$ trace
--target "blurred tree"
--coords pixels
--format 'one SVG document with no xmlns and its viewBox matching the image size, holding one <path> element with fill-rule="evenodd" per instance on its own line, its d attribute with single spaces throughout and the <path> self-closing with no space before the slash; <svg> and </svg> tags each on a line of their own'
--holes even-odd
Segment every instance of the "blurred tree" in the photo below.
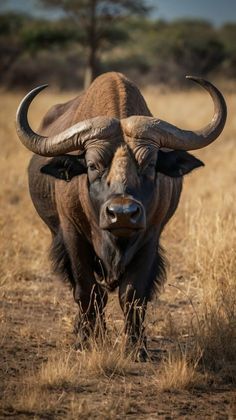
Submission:
<svg viewBox="0 0 236 420">
<path fill-rule="evenodd" d="M 229 78 L 236 78 L 236 24 L 227 24 L 220 28 L 216 28 L 207 22 L 196 20 L 180 20 L 171 22 L 157 21 L 139 14 L 129 15 L 126 9 L 123 13 L 119 8 L 119 13 L 113 9 L 105 16 L 104 10 L 100 19 L 100 8 L 97 17 L 95 64 L 94 76 L 99 72 L 112 70 L 124 72 L 128 77 L 136 79 L 140 83 L 150 84 L 159 82 L 178 85 L 184 81 L 183 75 L 189 73 L 205 76 L 223 76 Z M 66 89 L 82 86 L 84 79 L 84 70 L 88 65 L 87 80 L 91 78 L 91 68 L 88 64 L 88 34 L 81 22 L 81 16 L 72 19 L 69 12 L 61 15 L 59 20 L 40 19 L 14 13 L 0 14 L 0 83 L 6 87 L 19 87 L 30 88 L 34 84 L 48 82 Z M 101 60 L 98 54 L 102 54 Z"/>
<path fill-rule="evenodd" d="M 225 60 L 223 64 L 223 69 L 225 76 L 235 78 L 236 76 L 236 27 L 236 23 L 229 23 L 222 26 L 219 30 L 219 35 L 225 49 L 226 56 Z"/>
<path fill-rule="evenodd" d="M 84 39 L 83 40 L 84 45 L 87 49 L 87 63 L 84 84 L 86 88 L 99 73 L 99 60 L 98 55 L 104 42 L 111 45 L 115 42 L 123 40 L 125 36 L 124 31 L 115 27 L 114 24 L 132 14 L 139 15 L 146 15 L 150 10 L 147 0 L 62 0 L 39 0 L 45 5 L 49 7 L 61 8 L 71 19 L 78 26 L 79 30 L 83 32 Z"/>
<path fill-rule="evenodd" d="M 70 24 L 67 19 L 60 19 L 62 20 L 55 21 L 35 20 L 30 22 L 22 28 L 21 35 L 22 40 L 26 49 L 32 54 L 36 54 L 40 50 L 50 50 L 58 47 L 59 46 L 70 44 L 74 41 L 81 41 L 82 36 L 75 26 Z"/>
<path fill-rule="evenodd" d="M 0 15 L 0 83 L 2 82 L 5 76 L 6 72 L 8 72 L 11 67 L 22 53 L 24 48 L 21 38 L 19 34 L 26 21 L 26 17 L 15 13 L 7 13 L 3 15 Z"/>
<path fill-rule="evenodd" d="M 219 67 L 225 58 L 225 53 L 224 46 L 216 30 L 209 22 L 198 20 L 178 20 L 161 27 L 157 24 L 156 32 L 157 36 L 152 42 L 152 50 L 157 57 L 157 66 L 159 70 L 163 75 L 163 81 L 166 82 L 165 75 L 175 82 L 180 82 L 183 77 L 183 73 L 203 76 L 208 74 Z"/>
</svg>

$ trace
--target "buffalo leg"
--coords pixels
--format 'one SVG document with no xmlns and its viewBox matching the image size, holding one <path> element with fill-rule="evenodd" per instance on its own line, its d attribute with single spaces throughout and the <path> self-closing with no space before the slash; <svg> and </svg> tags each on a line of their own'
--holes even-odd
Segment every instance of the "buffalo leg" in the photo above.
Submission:
<svg viewBox="0 0 236 420">
<path fill-rule="evenodd" d="M 93 284 L 90 290 L 86 287 L 85 289 L 81 288 L 81 284 L 76 284 L 74 291 L 74 298 L 79 308 L 76 318 L 74 327 L 74 331 L 80 340 L 82 342 L 86 342 L 92 332 L 95 337 L 102 337 L 105 329 L 104 309 L 107 302 L 107 294 L 103 291 L 99 285 Z"/>
<path fill-rule="evenodd" d="M 91 332 L 98 332 L 99 327 L 105 327 L 104 314 L 104 309 L 107 302 L 107 294 L 96 282 L 93 270 L 94 258 L 94 254 L 89 244 L 82 238 L 73 225 L 68 225 L 64 226 L 61 235 L 65 250 L 68 256 L 69 266 L 69 270 L 67 270 L 68 279 L 72 285 L 74 298 L 79 307 L 78 314 L 76 317 L 74 331 L 82 341 L 86 341 Z"/>
<path fill-rule="evenodd" d="M 126 344 L 128 349 L 132 351 L 133 349 L 137 355 L 137 360 L 144 361 L 146 357 L 146 338 L 144 334 L 144 328 L 143 324 L 144 322 L 147 305 L 147 299 L 144 297 L 139 295 L 139 291 L 132 284 L 128 283 L 129 284 L 123 284 L 119 289 L 119 296 L 120 304 L 124 314 L 125 322 L 125 331 L 127 343 Z"/>
<path fill-rule="evenodd" d="M 148 247 L 141 250 L 141 251 L 129 267 L 119 287 L 119 301 L 125 317 L 125 332 L 127 336 L 128 342 L 134 349 L 138 350 L 138 360 L 145 360 L 146 350 L 146 338 L 144 332 L 144 322 L 147 305 L 148 300 L 149 300 L 153 290 L 157 272 L 156 261 L 155 257 Z"/>
</svg>

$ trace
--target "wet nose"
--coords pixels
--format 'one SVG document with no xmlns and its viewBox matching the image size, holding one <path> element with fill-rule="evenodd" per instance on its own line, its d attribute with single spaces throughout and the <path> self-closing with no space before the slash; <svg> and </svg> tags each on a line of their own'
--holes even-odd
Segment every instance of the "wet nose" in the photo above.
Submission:
<svg viewBox="0 0 236 420">
<path fill-rule="evenodd" d="M 146 225 L 146 216 L 145 209 L 142 203 L 132 197 L 122 196 L 117 196 L 112 198 L 105 202 L 101 210 L 99 224 L 101 229 L 107 230 L 115 236 L 128 237 L 135 232 L 145 229 Z"/>
<path fill-rule="evenodd" d="M 106 208 L 106 212 L 107 216 L 111 223 L 131 223 L 135 225 L 139 220 L 141 215 L 142 210 L 140 204 L 136 202 L 132 201 L 130 202 L 126 202 L 122 203 L 112 202 L 109 203 Z"/>
</svg>

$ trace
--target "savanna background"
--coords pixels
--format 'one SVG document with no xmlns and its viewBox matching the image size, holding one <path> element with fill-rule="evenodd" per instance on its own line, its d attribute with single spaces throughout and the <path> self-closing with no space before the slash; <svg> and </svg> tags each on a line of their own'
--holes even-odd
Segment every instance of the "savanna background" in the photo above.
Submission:
<svg viewBox="0 0 236 420">
<path fill-rule="evenodd" d="M 189 1 L 189 17 L 176 18 L 180 2 L 172 0 L 173 14 L 166 19 L 162 18 L 164 1 L 88 0 L 73 0 L 9 1 L 0 4 L 0 140 L 1 144 L 0 271 L 0 352 L 0 418 L 64 419 L 117 418 L 160 419 L 193 418 L 236 419 L 236 211 L 236 147 L 236 10 L 232 0 L 224 3 L 229 9 L 228 16 L 219 20 L 218 1 L 199 2 L 199 15 L 194 16 L 193 1 Z M 213 113 L 211 100 L 204 91 L 183 79 L 186 74 L 200 75 L 214 82 L 224 94 L 228 107 L 228 120 L 222 135 L 214 144 L 194 154 L 205 162 L 206 166 L 186 176 L 180 204 L 176 214 L 166 228 L 162 240 L 169 261 L 168 278 L 163 291 L 150 305 L 146 322 L 149 356 L 147 364 L 135 363 L 130 356 L 124 353 L 123 319 L 115 293 L 111 294 L 107 308 L 108 332 L 101 342 L 92 342 L 91 350 L 73 351 L 73 325 L 76 309 L 70 290 L 52 274 L 48 257 L 50 234 L 36 214 L 29 197 L 27 185 L 27 166 L 31 155 L 20 143 L 15 133 L 14 118 L 18 104 L 26 92 L 36 85 L 47 82 L 51 87 L 38 97 L 30 110 L 30 122 L 36 130 L 43 115 L 50 106 L 72 98 L 88 85 L 97 74 L 111 70 L 122 71 L 138 85 L 154 115 L 186 129 L 198 129 L 209 121 Z M 204 16 L 211 4 L 210 21 Z"/>
</svg>

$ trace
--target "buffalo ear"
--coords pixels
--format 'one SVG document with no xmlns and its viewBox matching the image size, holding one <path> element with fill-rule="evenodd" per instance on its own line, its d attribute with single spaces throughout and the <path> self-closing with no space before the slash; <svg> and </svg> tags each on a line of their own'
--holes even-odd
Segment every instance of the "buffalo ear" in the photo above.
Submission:
<svg viewBox="0 0 236 420">
<path fill-rule="evenodd" d="M 70 155 L 65 155 L 52 158 L 49 163 L 41 167 L 40 171 L 43 173 L 68 182 L 74 177 L 82 174 L 87 172 L 87 169 L 85 161 L 82 157 Z"/>
<path fill-rule="evenodd" d="M 179 177 L 184 175 L 190 172 L 194 169 L 205 165 L 202 161 L 196 158 L 192 155 L 184 151 L 178 151 L 164 152 L 159 149 L 157 162 L 156 167 L 157 172 L 160 172 L 168 176 L 173 177 Z"/>
</svg>

